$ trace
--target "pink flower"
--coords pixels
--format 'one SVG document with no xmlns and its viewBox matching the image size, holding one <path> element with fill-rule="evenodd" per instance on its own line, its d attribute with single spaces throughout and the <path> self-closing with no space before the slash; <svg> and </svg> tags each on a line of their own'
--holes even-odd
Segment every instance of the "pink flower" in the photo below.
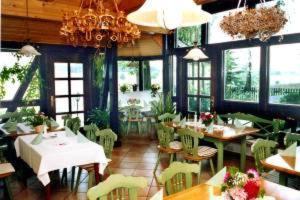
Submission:
<svg viewBox="0 0 300 200">
<path fill-rule="evenodd" d="M 247 174 L 248 178 L 253 179 L 259 179 L 259 173 L 254 169 L 249 169 L 247 172 Z"/>
<path fill-rule="evenodd" d="M 247 200 L 247 194 L 243 188 L 235 187 L 231 189 L 230 188 L 229 193 L 233 200 Z"/>
<path fill-rule="evenodd" d="M 224 177 L 224 182 L 226 183 L 229 179 L 231 176 L 229 172 L 226 172 L 225 176 Z"/>
</svg>

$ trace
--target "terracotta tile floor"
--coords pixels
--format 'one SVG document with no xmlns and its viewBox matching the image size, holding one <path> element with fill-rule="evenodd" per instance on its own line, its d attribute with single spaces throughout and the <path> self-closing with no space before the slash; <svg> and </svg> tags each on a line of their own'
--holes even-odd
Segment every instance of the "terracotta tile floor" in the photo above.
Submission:
<svg viewBox="0 0 300 200">
<path fill-rule="evenodd" d="M 110 166 L 112 173 L 120 173 L 125 175 L 138 176 L 144 176 L 148 181 L 148 187 L 138 192 L 139 199 L 147 199 L 160 189 L 159 185 L 153 175 L 153 171 L 157 156 L 156 142 L 148 139 L 132 137 L 122 141 L 122 147 L 116 148 L 113 153 L 112 162 Z M 58 177 L 52 181 L 51 189 L 52 199 L 57 200 L 86 200 L 86 193 L 88 189 L 87 184 L 88 180 L 87 173 L 83 172 L 80 185 L 77 193 L 75 195 L 70 189 L 70 182 L 66 185 L 61 185 Z M 14 198 L 16 200 L 39 200 L 44 198 L 43 188 L 39 181 L 34 176 L 28 180 L 27 187 L 15 180 L 12 180 L 12 187 Z M 204 182 L 210 178 L 211 176 L 210 168 L 208 162 L 203 162 L 202 166 L 201 181 Z M 239 166 L 239 156 L 229 154 L 225 156 L 225 165 L 230 166 Z M 162 170 L 168 166 L 169 157 L 164 156 L 157 170 L 156 175 L 160 174 Z M 247 161 L 247 167 L 253 167 L 253 161 Z M 67 180 L 71 180 L 69 176 Z M 70 170 L 68 170 L 69 174 L 70 177 Z"/>
</svg>

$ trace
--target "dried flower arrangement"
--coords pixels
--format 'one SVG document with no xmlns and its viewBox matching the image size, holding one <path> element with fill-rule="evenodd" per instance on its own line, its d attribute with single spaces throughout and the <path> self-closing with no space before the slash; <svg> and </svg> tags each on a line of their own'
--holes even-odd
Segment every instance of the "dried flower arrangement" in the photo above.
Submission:
<svg viewBox="0 0 300 200">
<path fill-rule="evenodd" d="M 237 37 L 241 38 L 242 37 L 248 39 L 255 38 L 257 35 L 261 41 L 266 41 L 273 35 L 278 32 L 283 28 L 287 21 L 285 16 L 285 12 L 277 6 L 268 8 L 264 7 L 251 9 L 247 8 L 245 10 L 234 13 L 230 13 L 229 16 L 224 17 L 220 24 L 221 29 L 228 34 L 233 37 Z"/>
</svg>

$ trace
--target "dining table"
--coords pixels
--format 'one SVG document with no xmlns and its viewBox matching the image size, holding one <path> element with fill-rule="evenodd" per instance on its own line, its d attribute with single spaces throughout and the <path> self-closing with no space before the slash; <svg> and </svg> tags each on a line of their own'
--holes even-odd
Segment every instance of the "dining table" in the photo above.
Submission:
<svg viewBox="0 0 300 200">
<path fill-rule="evenodd" d="M 177 193 L 164 197 L 164 200 L 223 200 L 222 196 L 221 195 L 221 188 L 204 183 L 199 185 L 198 185 Z M 283 186 L 263 179 L 261 181 L 261 188 L 265 191 L 265 195 L 268 196 L 273 197 L 277 200 L 299 200 L 300 198 L 300 191 Z"/>
<path fill-rule="evenodd" d="M 45 196 L 47 200 L 51 199 L 50 184 L 51 180 L 50 179 L 49 172 L 71 167 L 89 164 L 93 164 L 95 173 L 95 179 L 97 184 L 100 180 L 100 174 L 103 174 L 108 163 L 103 147 L 96 143 L 87 140 L 82 140 L 82 136 L 76 135 L 69 136 L 65 131 L 60 131 L 58 132 L 52 132 L 43 134 L 41 143 L 36 144 L 32 142 L 37 138 L 37 134 L 26 135 L 17 137 L 14 144 L 15 146 L 17 157 L 20 157 L 33 170 L 39 180 L 45 188 L 46 196 Z"/>
<path fill-rule="evenodd" d="M 263 167 L 279 172 L 279 183 L 283 185 L 287 185 L 287 177 L 291 175 L 300 177 L 300 146 L 296 148 L 296 153 L 295 157 L 288 156 L 284 156 L 280 155 L 280 153 L 271 156 L 261 161 Z M 299 198 L 300 200 L 300 195 Z"/>
<path fill-rule="evenodd" d="M 193 129 L 198 132 L 204 134 L 204 136 L 203 140 L 209 142 L 214 143 L 217 148 L 218 152 L 217 153 L 217 170 L 219 171 L 223 168 L 224 164 L 224 146 L 229 143 L 236 142 L 234 143 L 239 143 L 241 145 L 240 158 L 240 167 L 241 171 L 245 172 L 246 156 L 246 152 L 247 148 L 246 137 L 250 135 L 254 134 L 260 131 L 259 129 L 250 127 L 245 127 L 242 129 L 238 129 L 233 126 L 229 125 L 214 125 L 214 130 L 212 133 L 208 133 L 205 128 L 200 125 L 200 127 L 198 122 L 186 122 L 185 126 L 186 126 Z M 177 130 L 183 127 L 179 123 L 171 122 L 166 122 L 165 124 L 170 127 L 172 127 L 176 130 Z"/>
</svg>

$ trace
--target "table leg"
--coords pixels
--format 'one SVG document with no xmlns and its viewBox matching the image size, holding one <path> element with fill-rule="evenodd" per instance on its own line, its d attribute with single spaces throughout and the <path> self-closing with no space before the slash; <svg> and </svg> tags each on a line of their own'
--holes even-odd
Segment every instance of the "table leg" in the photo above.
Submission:
<svg viewBox="0 0 300 200">
<path fill-rule="evenodd" d="M 45 188 L 45 200 L 50 200 L 51 198 L 51 188 L 50 183 L 46 185 Z"/>
<path fill-rule="evenodd" d="M 287 178 L 286 174 L 279 172 L 279 184 L 285 186 L 287 186 Z"/>
<path fill-rule="evenodd" d="M 217 161 L 218 159 L 217 166 L 217 171 L 219 171 L 223 168 L 224 162 L 224 143 L 220 141 L 218 141 L 214 144 L 216 144 L 218 151 L 218 156 Z"/>
<path fill-rule="evenodd" d="M 99 166 L 99 164 L 98 163 L 94 163 L 95 180 L 96 184 L 97 185 L 100 181 Z"/>
<path fill-rule="evenodd" d="M 241 145 L 240 160 L 240 168 L 242 172 L 245 172 L 246 156 L 246 150 L 247 146 L 246 141 L 246 137 L 242 137 L 241 140 Z"/>
</svg>

